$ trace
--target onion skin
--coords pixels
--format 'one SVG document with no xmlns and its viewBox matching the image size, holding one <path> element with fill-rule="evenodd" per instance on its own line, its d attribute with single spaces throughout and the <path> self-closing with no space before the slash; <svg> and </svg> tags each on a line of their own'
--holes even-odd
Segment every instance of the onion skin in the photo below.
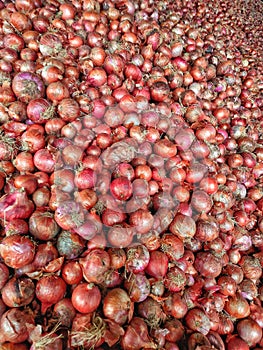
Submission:
<svg viewBox="0 0 263 350">
<path fill-rule="evenodd" d="M 122 338 L 121 343 L 124 349 L 130 350 L 134 349 L 138 350 L 142 348 L 143 347 L 147 347 L 152 345 L 150 341 L 150 339 L 148 335 L 147 326 L 143 319 L 136 317 L 134 317 L 131 322 L 127 329 L 125 334 Z"/>
</svg>

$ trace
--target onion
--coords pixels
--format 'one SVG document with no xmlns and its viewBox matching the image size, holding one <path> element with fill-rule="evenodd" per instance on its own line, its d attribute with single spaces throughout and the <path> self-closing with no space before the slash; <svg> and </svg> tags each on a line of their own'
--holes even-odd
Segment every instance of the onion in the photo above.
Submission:
<svg viewBox="0 0 263 350">
<path fill-rule="evenodd" d="M 250 346 L 255 346 L 261 340 L 262 336 L 262 330 L 261 328 L 256 322 L 249 318 L 240 321 L 237 325 L 237 330 L 240 337 L 242 339 Z"/>
<path fill-rule="evenodd" d="M 33 99 L 40 98 L 44 96 L 44 85 L 40 77 L 37 75 L 33 73 L 26 72 L 22 72 L 17 74 L 14 78 L 12 82 L 12 88 L 15 94 L 18 98 L 20 100 L 27 103 L 31 100 Z"/>
<path fill-rule="evenodd" d="M 197 223 L 197 227 L 196 231 L 195 238 L 201 241 L 202 241 L 206 242 L 215 240 L 219 235 L 219 227 L 217 223 L 214 219 L 211 218 L 207 220 L 199 220 Z"/>
<path fill-rule="evenodd" d="M 78 261 L 70 261 L 65 264 L 64 265 L 62 269 L 62 277 L 67 284 L 72 285 L 78 284 L 82 281 L 83 275 L 81 267 Z"/>
<path fill-rule="evenodd" d="M 188 309 L 187 305 L 185 301 L 177 292 L 170 294 L 165 301 L 164 304 L 163 308 L 166 314 L 170 315 L 175 318 L 178 319 L 182 319 L 186 314 L 188 310 Z"/>
<path fill-rule="evenodd" d="M 6 194 L 0 198 L 0 204 L 1 212 L 0 217 L 3 219 L 8 220 L 19 219 L 23 219 L 27 218 L 32 214 L 34 206 L 31 200 L 28 199 L 26 192 L 21 192 L 17 191 L 9 194 Z"/>
<path fill-rule="evenodd" d="M 59 231 L 59 227 L 55 221 L 53 216 L 54 215 L 49 212 L 38 210 L 40 211 L 35 211 L 31 216 L 29 220 L 29 231 L 32 235 L 34 237 L 37 239 L 44 241 L 53 239 L 58 233 Z"/>
<path fill-rule="evenodd" d="M 210 327 L 211 327 L 209 318 L 208 318 L 202 310 L 195 308 L 190 310 L 189 310 L 185 318 L 186 322 L 190 329 L 197 331 L 205 335 L 206 335 L 209 333 Z"/>
<path fill-rule="evenodd" d="M 134 307 L 128 295 L 124 290 L 119 288 L 115 288 L 115 289 L 110 290 L 107 294 L 104 299 L 103 306 L 103 312 L 105 316 L 106 317 L 112 320 L 118 324 L 122 325 L 131 319 L 133 315 L 133 311 Z"/>
<path fill-rule="evenodd" d="M 85 242 L 83 238 L 81 237 L 76 233 L 68 231 L 63 231 L 63 229 L 59 235 L 58 234 L 57 242 L 56 246 L 60 256 L 63 256 L 68 259 L 73 259 L 79 257 L 80 255 L 83 251 L 85 247 Z"/>
<path fill-rule="evenodd" d="M 137 274 L 132 275 L 130 279 L 124 282 L 124 286 L 127 291 L 132 302 L 141 302 L 143 301 L 149 296 L 150 292 L 150 283 L 146 276 L 142 272 Z"/>
<path fill-rule="evenodd" d="M 148 264 L 150 260 L 150 255 L 148 249 L 143 245 L 136 245 L 127 249 L 127 259 L 125 265 L 126 269 L 130 272 L 134 273 L 138 273 L 144 271 Z"/>
<path fill-rule="evenodd" d="M 22 236 L 18 234 L 5 237 L 0 244 L 0 254 L 6 265 L 10 267 L 18 269 L 32 262 L 34 258 L 35 254 L 35 244 L 30 238 L 26 236 Z"/>
<path fill-rule="evenodd" d="M 163 253 L 158 251 L 154 251 L 150 253 L 150 259 L 148 264 L 145 270 L 145 272 L 151 276 L 155 277 L 156 279 L 164 277 L 167 273 L 168 267 L 168 257 Z"/>
<path fill-rule="evenodd" d="M 176 292 L 182 290 L 184 287 L 186 283 L 186 278 L 185 274 L 180 268 L 174 267 L 170 269 L 169 270 L 165 277 L 164 284 L 167 289 L 172 292 Z"/>
<path fill-rule="evenodd" d="M 19 307 L 24 306 L 30 304 L 34 297 L 35 287 L 33 282 L 30 278 L 24 277 L 19 278 L 17 279 L 14 277 L 8 281 L 5 285 L 2 290 L 2 298 L 5 304 L 10 307 Z"/>
<path fill-rule="evenodd" d="M 59 277 L 54 275 L 49 275 L 51 276 L 45 276 L 40 279 L 37 283 L 35 293 L 36 291 L 36 296 L 41 302 L 41 310 L 43 314 L 46 312 L 47 308 L 56 303 L 63 298 L 66 291 L 66 285 L 62 278 Z"/>
<path fill-rule="evenodd" d="M 249 347 L 247 343 L 237 336 L 233 336 L 229 341 L 227 344 L 227 349 L 230 350 L 236 350 L 240 349 L 245 350 L 249 350 Z"/>
<path fill-rule="evenodd" d="M 101 345 L 106 338 L 106 322 L 99 316 L 94 313 L 88 314 L 77 314 L 73 321 L 72 327 L 72 331 L 69 336 L 70 345 L 74 347 L 83 347 L 91 348 L 95 346 L 97 347 Z M 117 340 L 118 342 L 119 337 L 118 335 Z M 113 344 L 115 343 L 113 340 Z M 105 334 L 105 339 L 104 337 Z"/>
<path fill-rule="evenodd" d="M 248 317 L 250 313 L 249 305 L 247 301 L 241 296 L 233 296 L 235 297 L 230 297 L 226 302 L 225 306 L 225 310 L 227 311 L 229 315 L 236 318 L 236 319 Z"/>
<path fill-rule="evenodd" d="M 109 270 L 110 266 L 110 259 L 109 254 L 105 251 L 101 249 L 93 249 L 82 259 L 80 260 L 80 264 L 82 268 L 83 274 L 84 277 L 87 282 L 92 283 L 100 283 L 104 280 L 104 276 L 107 271 Z"/>
<path fill-rule="evenodd" d="M 86 283 L 82 283 L 77 286 L 73 291 L 71 299 L 72 303 L 72 304 L 76 310 L 82 313 L 90 313 L 96 310 L 100 303 L 101 299 L 101 295 L 100 291 L 98 287 L 91 284 Z"/>
<path fill-rule="evenodd" d="M 114 197 L 115 198 L 119 200 L 127 200 L 131 197 L 132 193 L 132 185 L 130 181 L 125 177 L 118 177 L 111 182 L 110 186 L 110 190 L 112 194 Z"/>
<path fill-rule="evenodd" d="M 55 315 L 58 319 L 61 324 L 68 327 L 71 325 L 74 318 L 76 314 L 76 311 L 71 302 L 70 299 L 66 298 L 64 298 L 57 302 L 54 306 L 54 311 Z"/>
<path fill-rule="evenodd" d="M 167 255 L 170 261 L 172 261 L 177 260 L 183 256 L 184 252 L 184 246 L 182 242 L 179 238 L 172 234 L 167 233 L 162 236 L 161 247 L 162 251 Z"/>
<path fill-rule="evenodd" d="M 211 253 L 207 252 L 201 252 L 197 254 L 195 261 L 195 267 L 200 274 L 205 277 L 218 277 L 222 270 L 222 262 L 215 256 Z"/>
<path fill-rule="evenodd" d="M 196 229 L 196 225 L 193 219 L 190 217 L 183 214 L 177 214 L 169 227 L 171 232 L 177 236 L 182 240 L 193 237 L 195 235 Z"/>
<path fill-rule="evenodd" d="M 169 342 L 172 342 L 173 344 L 176 342 L 180 341 L 183 336 L 184 332 L 184 329 L 182 323 L 178 320 L 174 319 L 172 320 L 167 320 L 164 325 L 165 325 L 165 328 L 168 329 L 169 332 L 165 335 L 165 339 Z"/>
<path fill-rule="evenodd" d="M 126 224 L 120 225 L 117 224 L 115 225 L 109 229 L 107 236 L 107 240 L 110 245 L 114 247 L 118 247 L 122 248 L 130 246 L 133 240 L 134 236 L 134 232 L 133 228 Z"/>
</svg>

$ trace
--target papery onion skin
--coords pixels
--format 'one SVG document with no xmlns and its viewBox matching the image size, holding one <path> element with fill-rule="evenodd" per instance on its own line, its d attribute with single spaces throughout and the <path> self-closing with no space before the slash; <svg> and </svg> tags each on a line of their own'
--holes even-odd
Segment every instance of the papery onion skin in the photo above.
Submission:
<svg viewBox="0 0 263 350">
<path fill-rule="evenodd" d="M 131 322 L 127 329 L 125 334 L 122 338 L 121 343 L 123 347 L 124 348 L 128 350 L 136 349 L 137 350 L 141 349 L 142 347 L 147 348 L 147 346 L 150 346 L 154 343 L 151 343 L 148 333 L 147 326 L 145 322 L 142 318 L 134 317 Z"/>
</svg>

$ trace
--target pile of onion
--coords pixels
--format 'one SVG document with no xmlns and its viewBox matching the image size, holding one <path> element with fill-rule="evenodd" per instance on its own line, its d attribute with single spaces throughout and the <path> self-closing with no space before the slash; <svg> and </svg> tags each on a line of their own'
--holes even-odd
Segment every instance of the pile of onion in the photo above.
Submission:
<svg viewBox="0 0 263 350">
<path fill-rule="evenodd" d="M 22 350 L 104 349 L 125 350 L 157 349 L 162 350 L 234 350 L 263 349 L 263 217 L 263 31 L 262 27 L 263 3 L 251 0 L 216 0 L 211 3 L 204 0 L 64 0 L 0 0 L 0 333 L 0 348 Z"/>
</svg>

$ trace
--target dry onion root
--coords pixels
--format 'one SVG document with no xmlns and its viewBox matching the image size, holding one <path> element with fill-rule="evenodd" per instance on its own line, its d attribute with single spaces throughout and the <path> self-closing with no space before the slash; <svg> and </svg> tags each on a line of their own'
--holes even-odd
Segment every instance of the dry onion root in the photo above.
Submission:
<svg viewBox="0 0 263 350">
<path fill-rule="evenodd" d="M 31 332 L 30 337 L 33 342 L 31 348 L 31 350 L 54 349 L 58 350 L 62 349 L 62 343 L 61 339 L 63 338 L 63 334 L 57 335 L 56 333 L 60 327 L 60 323 L 57 323 L 50 332 L 42 334 L 41 333 L 41 327 L 37 327 Z"/>
<path fill-rule="evenodd" d="M 71 346 L 76 347 L 88 347 L 93 350 L 97 345 L 97 344 L 103 337 L 105 333 L 106 329 L 106 324 L 104 320 L 100 317 L 99 316 L 94 314 L 92 317 L 91 323 L 89 325 L 85 326 L 83 330 L 72 331 L 69 337 Z"/>
</svg>

